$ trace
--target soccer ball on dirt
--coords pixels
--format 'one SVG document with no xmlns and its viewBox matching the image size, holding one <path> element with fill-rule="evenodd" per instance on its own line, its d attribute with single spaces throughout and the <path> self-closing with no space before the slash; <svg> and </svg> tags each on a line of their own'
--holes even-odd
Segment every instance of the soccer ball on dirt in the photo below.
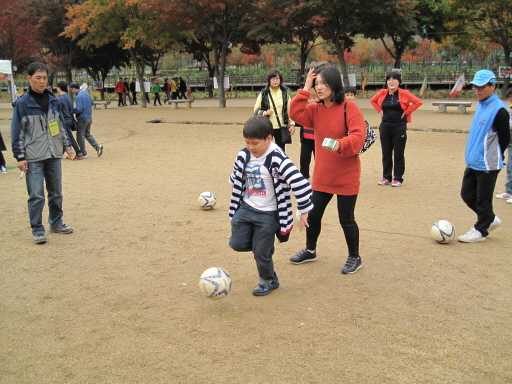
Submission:
<svg viewBox="0 0 512 384">
<path fill-rule="evenodd" d="M 215 207 L 216 203 L 216 198 L 214 194 L 210 192 L 204 192 L 199 195 L 198 202 L 199 207 L 204 210 L 211 210 Z"/>
<path fill-rule="evenodd" d="M 204 271 L 200 278 L 199 282 L 199 286 L 202 293 L 208 298 L 213 300 L 217 300 L 225 298 L 229 293 L 231 289 L 232 285 L 232 281 L 231 277 L 224 269 L 217 267 L 213 267 Z"/>
<path fill-rule="evenodd" d="M 450 242 L 451 240 L 455 238 L 455 229 L 453 225 L 449 221 L 445 220 L 439 220 L 432 226 L 431 230 L 431 234 L 434 239 L 439 243 L 445 244 Z"/>
</svg>

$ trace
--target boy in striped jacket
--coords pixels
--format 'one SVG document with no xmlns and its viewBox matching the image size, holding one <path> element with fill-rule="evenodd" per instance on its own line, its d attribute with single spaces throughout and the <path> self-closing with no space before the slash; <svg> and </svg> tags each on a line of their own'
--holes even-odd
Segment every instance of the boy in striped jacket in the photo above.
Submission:
<svg viewBox="0 0 512 384">
<path fill-rule="evenodd" d="M 300 231 L 304 230 L 308 225 L 307 221 L 308 213 L 313 207 L 311 200 L 312 191 L 310 185 L 287 156 L 273 141 L 273 127 L 269 119 L 260 116 L 251 118 L 244 124 L 243 135 L 247 145 L 238 153 L 229 181 L 233 186 L 229 214 L 232 225 L 232 233 L 230 239 L 230 247 L 237 252 L 253 252 L 259 276 L 259 283 L 252 292 L 255 296 L 268 295 L 271 291 L 279 287 L 279 281 L 274 269 L 273 257 L 274 249 L 274 236 L 277 236 L 280 242 L 287 241 L 293 225 L 292 205 L 290 195 L 291 190 L 296 198 L 298 209 L 301 214 L 300 223 Z"/>
</svg>

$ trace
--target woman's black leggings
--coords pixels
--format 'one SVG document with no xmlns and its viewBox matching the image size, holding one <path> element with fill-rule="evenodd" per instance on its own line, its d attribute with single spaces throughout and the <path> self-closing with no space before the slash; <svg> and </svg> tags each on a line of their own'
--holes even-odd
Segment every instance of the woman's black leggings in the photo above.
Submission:
<svg viewBox="0 0 512 384">
<path fill-rule="evenodd" d="M 337 202 L 339 221 L 343 230 L 348 248 L 349 256 L 359 256 L 359 229 L 355 219 L 354 213 L 357 197 L 357 195 L 346 196 L 344 195 L 337 195 Z M 313 191 L 312 200 L 314 207 L 309 213 L 308 218 L 309 226 L 306 231 L 306 246 L 308 250 L 316 250 L 317 240 L 321 231 L 321 223 L 324 212 L 328 204 L 334 195 L 329 193 Z"/>
</svg>

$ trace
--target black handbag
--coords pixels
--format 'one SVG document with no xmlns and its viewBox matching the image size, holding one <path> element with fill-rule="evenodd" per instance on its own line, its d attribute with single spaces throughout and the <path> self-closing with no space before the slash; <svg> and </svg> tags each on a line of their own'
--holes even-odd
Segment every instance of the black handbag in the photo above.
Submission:
<svg viewBox="0 0 512 384">
<path fill-rule="evenodd" d="M 274 101 L 269 91 L 269 96 L 271 100 L 274 110 L 275 115 L 276 113 L 276 118 L 278 123 L 281 136 L 281 142 L 284 144 L 292 144 L 292 138 L 289 132 L 289 128 L 286 126 L 282 126 L 279 117 Z"/>
<path fill-rule="evenodd" d="M 73 131 L 78 131 L 78 124 L 76 120 L 74 119 L 73 118 L 73 123 L 71 129 Z"/>
<path fill-rule="evenodd" d="M 367 121 L 365 119 L 366 127 L 366 134 L 365 141 L 361 150 L 358 154 L 361 154 L 367 151 L 373 144 L 376 140 L 377 137 L 375 133 Z M 346 107 L 347 101 L 344 106 L 344 115 L 346 127 L 347 134 L 347 137 L 350 133 L 348 127 L 347 120 Z"/>
</svg>

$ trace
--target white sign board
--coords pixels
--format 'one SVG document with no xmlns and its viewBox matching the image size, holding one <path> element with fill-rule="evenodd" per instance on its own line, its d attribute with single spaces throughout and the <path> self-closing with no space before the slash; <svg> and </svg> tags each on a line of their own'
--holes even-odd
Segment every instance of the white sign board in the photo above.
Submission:
<svg viewBox="0 0 512 384">
<path fill-rule="evenodd" d="M 348 73 L 348 78 L 349 86 L 351 86 L 356 87 L 357 83 L 356 82 L 356 74 L 354 73 Z M 343 79 L 343 75 L 340 74 L 341 79 L 342 83 L 342 86 L 345 87 L 345 84 Z"/>
<path fill-rule="evenodd" d="M 224 89 L 228 89 L 230 88 L 229 81 L 229 77 L 224 77 Z M 218 87 L 217 78 L 215 77 L 213 78 L 214 82 L 214 88 L 217 89 Z"/>
</svg>

